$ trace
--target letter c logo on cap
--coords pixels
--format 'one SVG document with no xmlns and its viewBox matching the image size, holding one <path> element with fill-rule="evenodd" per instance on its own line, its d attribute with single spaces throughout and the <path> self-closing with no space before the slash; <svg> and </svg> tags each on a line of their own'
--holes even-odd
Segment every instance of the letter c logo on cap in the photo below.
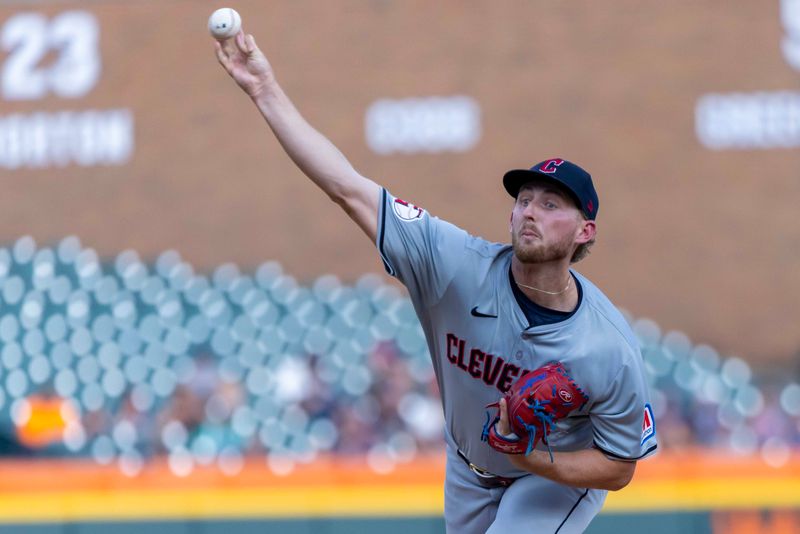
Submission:
<svg viewBox="0 0 800 534">
<path fill-rule="evenodd" d="M 556 172 L 558 167 L 564 163 L 564 159 L 552 159 L 543 163 L 540 167 L 540 172 L 551 174 Z"/>
</svg>

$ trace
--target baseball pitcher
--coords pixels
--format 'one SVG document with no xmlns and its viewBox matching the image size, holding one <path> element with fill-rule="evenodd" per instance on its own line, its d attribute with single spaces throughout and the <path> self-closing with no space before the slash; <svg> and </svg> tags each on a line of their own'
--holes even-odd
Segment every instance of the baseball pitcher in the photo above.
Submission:
<svg viewBox="0 0 800 534">
<path fill-rule="evenodd" d="M 305 121 L 281 88 L 271 67 L 252 36 L 239 32 L 233 39 L 215 43 L 218 61 L 255 104 L 289 156 L 304 173 L 338 205 L 375 244 L 388 273 L 406 285 L 427 339 L 442 398 L 446 427 L 445 523 L 452 534 L 521 531 L 536 533 L 581 533 L 600 510 L 607 493 L 627 486 L 638 462 L 656 450 L 656 432 L 639 347 L 626 321 L 601 291 L 570 267 L 587 254 L 595 239 L 599 201 L 590 174 L 577 165 L 560 158 L 547 159 L 528 169 L 511 170 L 503 176 L 502 184 L 514 201 L 509 223 L 511 245 L 487 242 L 429 214 L 426 210 L 400 199 L 356 171 L 336 147 Z"/>
</svg>

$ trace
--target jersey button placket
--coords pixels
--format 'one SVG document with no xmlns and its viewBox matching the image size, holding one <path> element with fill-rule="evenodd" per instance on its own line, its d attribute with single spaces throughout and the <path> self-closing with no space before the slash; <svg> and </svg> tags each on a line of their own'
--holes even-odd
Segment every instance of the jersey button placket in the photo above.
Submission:
<svg viewBox="0 0 800 534">
<path fill-rule="evenodd" d="M 534 368 L 533 363 L 535 359 L 535 350 L 529 334 L 526 334 L 526 331 L 522 331 L 510 355 L 515 365 L 519 366 L 522 370 L 529 370 Z"/>
</svg>

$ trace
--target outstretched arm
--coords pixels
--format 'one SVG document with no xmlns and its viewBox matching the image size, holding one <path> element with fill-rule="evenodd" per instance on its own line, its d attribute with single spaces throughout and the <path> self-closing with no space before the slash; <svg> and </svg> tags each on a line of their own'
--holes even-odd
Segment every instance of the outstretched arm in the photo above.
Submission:
<svg viewBox="0 0 800 534">
<path fill-rule="evenodd" d="M 376 236 L 380 186 L 357 172 L 343 154 L 325 137 L 310 125 L 301 115 L 281 88 L 267 59 L 257 46 L 252 35 L 246 35 L 241 31 L 234 38 L 215 43 L 217 58 L 228 73 L 254 102 L 284 149 L 297 166 L 321 189 L 348 214 L 374 243 Z"/>
<path fill-rule="evenodd" d="M 519 469 L 539 475 L 559 483 L 575 487 L 604 489 L 614 491 L 624 488 L 632 479 L 636 465 L 636 461 L 619 461 L 610 459 L 598 449 L 588 449 L 572 452 L 553 452 L 553 463 L 547 451 L 533 450 L 529 455 L 507 455 L 512 464 Z M 508 436 L 511 432 L 505 399 L 500 399 L 500 418 L 497 431 Z"/>
</svg>

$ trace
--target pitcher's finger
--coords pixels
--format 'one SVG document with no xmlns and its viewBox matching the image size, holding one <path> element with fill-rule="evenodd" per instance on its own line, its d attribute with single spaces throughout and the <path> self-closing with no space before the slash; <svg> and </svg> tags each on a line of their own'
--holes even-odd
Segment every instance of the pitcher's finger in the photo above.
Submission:
<svg viewBox="0 0 800 534">
<path fill-rule="evenodd" d="M 251 53 L 257 49 L 257 47 L 254 36 L 252 34 L 248 34 L 246 37 L 247 53 Z"/>
<path fill-rule="evenodd" d="M 245 35 L 243 31 L 244 30 L 240 30 L 234 38 L 238 50 L 245 54 L 249 53 L 245 40 Z"/>
<path fill-rule="evenodd" d="M 500 427 L 503 431 L 507 433 L 510 429 L 508 413 L 506 399 L 502 398 L 499 402 L 499 415 L 500 419 L 499 421 Z"/>
</svg>

